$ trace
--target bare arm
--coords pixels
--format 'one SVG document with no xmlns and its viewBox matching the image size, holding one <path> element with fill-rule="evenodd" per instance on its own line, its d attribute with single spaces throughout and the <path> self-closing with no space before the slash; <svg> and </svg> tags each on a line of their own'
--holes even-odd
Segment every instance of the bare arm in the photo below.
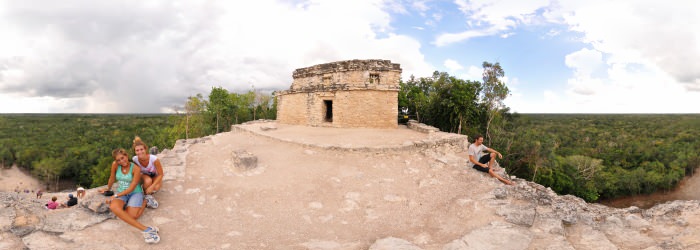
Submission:
<svg viewBox="0 0 700 250">
<path fill-rule="evenodd" d="M 161 182 L 164 176 L 164 173 L 162 165 L 159 159 L 156 159 L 154 163 L 154 164 L 156 168 L 157 176 L 153 179 L 153 183 L 157 183 Z"/>
<path fill-rule="evenodd" d="M 491 148 L 487 148 L 487 152 L 488 150 L 489 152 L 497 154 L 499 157 L 499 158 L 503 158 L 502 154 L 495 150 Z"/>
<path fill-rule="evenodd" d="M 110 176 L 108 181 L 107 188 L 99 191 L 100 193 L 104 193 L 106 191 L 111 190 L 116 178 L 116 173 L 117 165 L 116 161 L 114 161 L 111 166 L 110 172 Z"/>
</svg>

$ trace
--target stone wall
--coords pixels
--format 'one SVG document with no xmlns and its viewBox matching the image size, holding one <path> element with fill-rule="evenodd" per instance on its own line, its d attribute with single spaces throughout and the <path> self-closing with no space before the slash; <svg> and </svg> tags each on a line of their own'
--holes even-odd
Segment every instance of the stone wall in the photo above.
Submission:
<svg viewBox="0 0 700 250">
<path fill-rule="evenodd" d="M 388 60 L 351 60 L 317 65 L 311 67 L 298 69 L 293 74 L 294 82 L 289 90 L 277 92 L 278 108 L 277 118 L 278 122 L 287 124 L 336 127 L 397 128 L 398 102 L 398 93 L 401 70 L 399 64 L 392 63 Z M 328 119 L 327 112 L 330 109 L 332 114 L 332 119 Z M 326 108 L 329 104 L 332 108 Z"/>
<path fill-rule="evenodd" d="M 352 91 L 318 92 L 304 93 L 295 93 L 287 94 L 279 99 L 277 121 L 281 123 L 299 125 L 323 126 L 332 127 L 359 127 L 382 128 L 397 128 L 398 124 L 397 120 L 398 108 L 398 91 L 354 90 Z M 332 122 L 325 121 L 325 117 L 326 113 L 324 101 L 332 101 L 333 115 Z"/>
<path fill-rule="evenodd" d="M 329 88 L 388 88 L 392 86 L 398 88 L 401 71 L 400 65 L 393 63 L 389 60 L 349 60 L 316 65 L 311 67 L 296 69 L 293 74 L 294 81 L 291 87 L 291 91 L 310 90 L 314 91 L 318 89 Z"/>
</svg>

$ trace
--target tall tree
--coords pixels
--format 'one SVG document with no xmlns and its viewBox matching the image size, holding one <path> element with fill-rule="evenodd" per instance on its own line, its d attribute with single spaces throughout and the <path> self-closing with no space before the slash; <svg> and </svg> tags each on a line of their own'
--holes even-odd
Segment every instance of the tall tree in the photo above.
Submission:
<svg viewBox="0 0 700 250">
<path fill-rule="evenodd" d="M 486 106 L 488 116 L 486 126 L 486 136 L 488 141 L 491 142 L 491 137 L 490 133 L 491 125 L 494 120 L 505 106 L 503 102 L 504 99 L 510 95 L 510 91 L 501 78 L 505 75 L 504 71 L 497 61 L 495 64 L 484 61 L 482 65 L 483 69 L 482 98 L 483 102 Z"/>
<path fill-rule="evenodd" d="M 196 128 L 201 128 L 202 124 L 200 123 L 203 122 L 201 116 L 202 112 L 204 111 L 207 104 L 202 95 L 198 93 L 196 96 L 190 96 L 187 101 L 185 105 L 186 115 L 185 134 L 185 138 L 188 139 L 190 138 L 191 130 L 191 124 L 197 124 Z M 197 136 L 194 137 L 199 137 L 202 131 L 198 131 Z"/>
<path fill-rule="evenodd" d="M 416 116 L 416 120 L 420 122 L 424 122 L 421 118 L 422 110 L 427 102 L 426 94 L 419 86 L 421 79 L 416 79 L 412 74 L 407 82 L 400 81 L 399 101 L 399 108 L 406 107 L 408 110 L 407 114 L 413 114 Z"/>
<path fill-rule="evenodd" d="M 231 110 L 233 106 L 229 97 L 229 92 L 221 87 L 213 87 L 209 95 L 209 102 L 207 108 L 209 112 L 215 115 L 216 125 L 216 130 L 215 128 L 216 133 L 220 133 L 220 121 L 222 116 L 226 115 Z"/>
<path fill-rule="evenodd" d="M 64 159 L 54 158 L 49 158 L 45 158 L 33 163 L 34 167 L 32 171 L 32 174 L 41 178 L 45 181 L 48 189 L 49 184 L 54 184 L 53 189 L 56 190 L 59 190 L 58 183 L 60 180 L 60 176 L 65 167 Z"/>
<path fill-rule="evenodd" d="M 231 93 L 229 97 L 233 105 L 234 111 L 234 123 L 237 124 L 242 123 L 251 119 L 252 113 L 250 110 L 250 108 L 253 102 L 254 96 L 252 91 L 243 94 Z"/>
</svg>

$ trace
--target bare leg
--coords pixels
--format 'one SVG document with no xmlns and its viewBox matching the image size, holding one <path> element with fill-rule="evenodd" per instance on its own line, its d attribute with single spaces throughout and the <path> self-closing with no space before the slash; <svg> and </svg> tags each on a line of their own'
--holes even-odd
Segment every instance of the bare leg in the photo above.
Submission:
<svg viewBox="0 0 700 250">
<path fill-rule="evenodd" d="M 144 194 L 152 194 L 156 191 L 160 190 L 162 182 L 162 178 L 158 178 L 155 180 L 151 177 L 146 175 L 142 175 L 143 184 L 142 185 L 144 190 Z"/>
<path fill-rule="evenodd" d="M 144 195 L 151 194 L 146 190 L 150 190 L 149 189 L 153 183 L 153 181 L 151 177 L 147 175 L 143 174 L 142 177 L 142 187 L 144 191 Z"/>
<path fill-rule="evenodd" d="M 495 158 L 496 158 L 496 154 L 494 153 L 490 153 L 490 160 L 488 164 L 488 167 L 491 168 L 494 166 Z"/>
<path fill-rule="evenodd" d="M 119 199 L 113 199 L 110 204 L 110 210 L 119 218 L 128 224 L 142 231 L 146 230 L 148 228 L 147 227 L 140 223 L 128 213 L 126 212 L 128 211 L 123 210 L 124 202 L 123 200 Z"/>
<path fill-rule="evenodd" d="M 141 207 L 128 207 L 127 206 L 126 211 L 129 215 L 130 216 L 136 220 L 137 219 L 141 216 L 143 212 L 143 208 L 145 207 L 145 203 L 144 205 L 143 202 Z"/>
<path fill-rule="evenodd" d="M 502 182 L 508 185 L 512 185 L 514 184 L 510 181 L 503 178 L 499 175 L 494 172 L 492 168 L 489 169 L 489 174 L 494 177 L 501 181 Z"/>
<path fill-rule="evenodd" d="M 160 190 L 162 182 L 162 179 L 159 180 L 161 181 L 154 182 L 149 189 L 149 193 L 152 193 L 156 191 Z"/>
<path fill-rule="evenodd" d="M 146 199 L 144 199 L 142 203 L 142 206 L 138 208 L 138 210 L 134 218 L 134 219 L 138 219 L 143 213 L 145 210 L 147 203 Z M 128 206 L 127 210 L 129 208 Z"/>
</svg>

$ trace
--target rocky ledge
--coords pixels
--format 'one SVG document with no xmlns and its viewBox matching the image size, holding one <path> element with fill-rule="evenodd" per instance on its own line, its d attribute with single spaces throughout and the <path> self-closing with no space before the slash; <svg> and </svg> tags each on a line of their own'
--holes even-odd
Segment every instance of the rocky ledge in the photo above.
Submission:
<svg viewBox="0 0 700 250">
<path fill-rule="evenodd" d="M 470 200 L 456 201 L 484 208 L 479 210 L 488 213 L 495 213 L 504 219 L 472 230 L 468 233 L 445 244 L 429 249 L 457 250 L 466 249 L 667 249 L 700 249 L 700 201 L 673 201 L 646 209 L 632 207 L 621 209 L 587 203 L 581 199 L 570 195 L 558 195 L 551 190 L 538 184 L 511 177 L 516 182 L 516 186 L 500 186 L 492 191 L 488 199 L 476 201 Z M 104 202 L 105 197 L 98 195 L 94 188 L 76 207 L 51 210 L 44 209 L 45 201 L 27 197 L 22 194 L 4 192 L 0 194 L 0 249 L 130 249 L 123 246 L 82 238 L 78 239 L 72 233 L 100 224 L 114 217 Z M 159 155 L 167 164 L 170 181 L 184 178 L 185 158 L 188 152 L 188 144 L 207 142 L 208 138 L 178 141 L 174 150 L 166 150 Z M 385 237 L 375 241 L 368 249 L 374 250 L 389 249 L 420 249 L 420 238 L 408 239 Z M 304 246 L 308 249 L 357 249 L 357 247 L 328 242 L 314 242 Z M 421 152 L 441 162 L 441 154 Z"/>
</svg>

